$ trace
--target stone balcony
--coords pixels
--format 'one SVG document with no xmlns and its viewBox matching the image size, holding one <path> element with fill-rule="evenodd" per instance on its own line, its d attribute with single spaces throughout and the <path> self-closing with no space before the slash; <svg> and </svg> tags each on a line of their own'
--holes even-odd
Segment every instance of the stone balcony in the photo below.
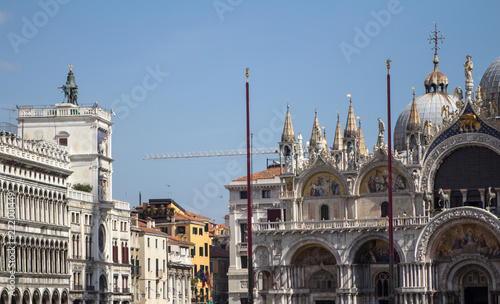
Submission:
<svg viewBox="0 0 500 304">
<path fill-rule="evenodd" d="M 354 219 L 334 220 L 312 221 L 296 221 L 274 222 L 255 223 L 252 225 L 253 233 L 260 234 L 284 234 L 288 233 L 292 234 L 297 233 L 313 233 L 318 232 L 320 233 L 338 231 L 336 232 L 354 231 L 361 232 L 387 230 L 389 225 L 389 222 L 387 218 L 374 218 L 372 219 Z M 418 229 L 425 225 L 429 222 L 429 216 L 418 216 L 416 217 L 401 217 L 393 219 L 393 227 L 395 230 L 404 229 Z"/>
</svg>

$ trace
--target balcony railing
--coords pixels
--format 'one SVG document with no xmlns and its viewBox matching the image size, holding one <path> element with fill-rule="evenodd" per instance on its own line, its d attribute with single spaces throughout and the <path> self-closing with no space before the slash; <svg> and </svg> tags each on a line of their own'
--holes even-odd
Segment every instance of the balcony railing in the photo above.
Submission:
<svg viewBox="0 0 500 304">
<path fill-rule="evenodd" d="M 384 229 L 388 228 L 389 222 L 387 218 L 376 218 L 372 219 L 356 219 L 317 221 L 308 221 L 304 222 L 300 221 L 278 222 L 256 223 L 253 224 L 253 231 L 257 233 L 275 232 L 277 231 L 286 232 L 310 230 L 357 230 Z M 393 228 L 398 229 L 423 226 L 429 222 L 429 216 L 419 216 L 417 217 L 409 217 L 393 218 Z"/>
<path fill-rule="evenodd" d="M 38 106 L 21 106 L 19 109 L 19 117 L 50 117 L 73 116 L 98 116 L 103 118 L 107 120 L 111 120 L 111 113 L 101 108 L 94 106 L 82 106 L 78 107 L 65 105 L 65 106 L 48 107 Z"/>
<path fill-rule="evenodd" d="M 114 293 L 121 293 L 121 291 L 119 287 L 114 287 L 113 289 Z"/>
<path fill-rule="evenodd" d="M 74 290 L 80 291 L 83 290 L 83 286 L 81 285 L 74 285 L 73 287 L 73 291 Z"/>
<path fill-rule="evenodd" d="M 86 290 L 89 291 L 94 291 L 95 289 L 95 287 L 93 286 L 86 286 Z"/>
<path fill-rule="evenodd" d="M 126 294 L 131 293 L 130 288 L 123 288 L 123 293 L 128 293 Z"/>
<path fill-rule="evenodd" d="M 94 197 L 93 194 L 86 192 L 77 190 L 69 189 L 68 190 L 68 198 L 74 199 L 76 200 L 88 202 L 92 202 L 94 201 Z"/>
<path fill-rule="evenodd" d="M 281 199 L 285 199 L 294 198 L 295 196 L 295 191 L 280 191 L 279 194 L 279 198 Z"/>
</svg>

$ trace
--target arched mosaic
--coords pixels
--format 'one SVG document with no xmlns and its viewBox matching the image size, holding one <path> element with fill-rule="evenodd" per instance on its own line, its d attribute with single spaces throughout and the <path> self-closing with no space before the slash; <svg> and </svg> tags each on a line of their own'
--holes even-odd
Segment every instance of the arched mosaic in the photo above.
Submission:
<svg viewBox="0 0 500 304">
<path fill-rule="evenodd" d="M 359 192 L 360 194 L 371 193 L 383 193 L 388 191 L 388 181 L 389 175 L 387 166 L 379 166 L 369 171 L 363 178 L 360 184 Z M 392 187 L 394 192 L 405 191 L 409 189 L 408 181 L 405 177 L 400 171 L 395 168 L 392 168 Z"/>
<path fill-rule="evenodd" d="M 333 196 L 344 195 L 344 190 L 342 184 L 338 178 L 332 174 L 327 172 L 320 172 L 310 177 L 303 188 L 303 197 L 316 197 Z"/>
<path fill-rule="evenodd" d="M 500 258 L 500 243 L 497 237 L 492 234 L 490 230 L 474 223 L 460 223 L 450 226 L 439 238 L 439 240 L 435 250 L 435 257 L 438 259 L 451 259 L 456 256 L 463 254 L 480 254 L 492 258 Z"/>
</svg>

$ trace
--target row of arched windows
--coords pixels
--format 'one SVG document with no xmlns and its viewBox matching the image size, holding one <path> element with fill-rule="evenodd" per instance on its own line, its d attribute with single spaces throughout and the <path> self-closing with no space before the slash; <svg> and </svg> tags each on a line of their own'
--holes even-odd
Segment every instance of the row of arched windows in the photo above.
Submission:
<svg viewBox="0 0 500 304">
<path fill-rule="evenodd" d="M 12 186 L 12 184 L 2 183 L 2 188 L 0 194 L 0 217 L 11 218 L 18 220 L 47 223 L 58 225 L 66 225 L 67 221 L 67 212 L 66 208 L 65 195 L 59 192 L 43 191 L 37 191 L 32 188 Z"/>
<path fill-rule="evenodd" d="M 8 236 L 0 236 L 0 271 L 9 271 L 13 269 L 16 273 L 36 273 L 59 274 L 67 274 L 67 260 L 68 246 L 67 242 L 62 242 L 58 241 L 32 238 L 17 237 L 15 242 L 11 241 Z"/>
</svg>

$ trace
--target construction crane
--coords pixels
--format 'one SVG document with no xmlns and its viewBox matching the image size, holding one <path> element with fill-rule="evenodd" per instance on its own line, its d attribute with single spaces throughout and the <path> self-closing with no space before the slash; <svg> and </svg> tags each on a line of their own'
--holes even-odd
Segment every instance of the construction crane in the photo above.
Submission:
<svg viewBox="0 0 500 304">
<path fill-rule="evenodd" d="M 144 156 L 143 160 L 164 159 L 192 158 L 213 157 L 238 156 L 247 155 L 247 149 L 235 149 L 233 150 L 222 150 L 208 151 L 186 152 L 160 153 L 160 154 L 155 153 L 147 154 Z M 251 148 L 251 155 L 274 154 L 280 153 L 278 152 L 280 151 L 276 148 Z"/>
</svg>

